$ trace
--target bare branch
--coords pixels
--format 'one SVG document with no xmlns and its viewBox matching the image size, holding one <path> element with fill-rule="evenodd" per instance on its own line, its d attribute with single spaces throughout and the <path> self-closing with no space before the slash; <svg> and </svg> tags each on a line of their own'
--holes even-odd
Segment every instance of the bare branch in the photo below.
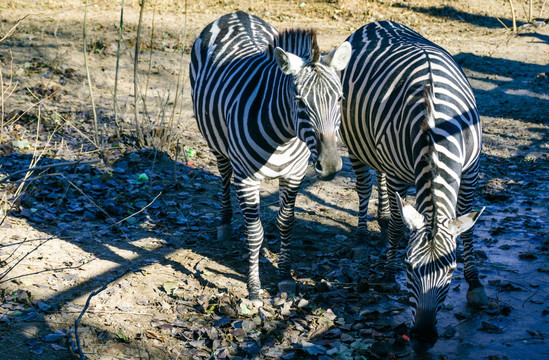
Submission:
<svg viewBox="0 0 549 360">
<path fill-rule="evenodd" d="M 8 175 L 0 180 L 0 184 L 4 183 L 11 178 L 20 174 L 31 172 L 37 170 L 41 170 L 55 167 L 66 166 L 76 165 L 83 164 L 92 164 L 100 162 L 100 159 L 92 159 L 88 160 L 82 160 L 56 163 L 52 164 L 37 166 L 30 168 L 22 170 L 17 171 Z"/>
</svg>

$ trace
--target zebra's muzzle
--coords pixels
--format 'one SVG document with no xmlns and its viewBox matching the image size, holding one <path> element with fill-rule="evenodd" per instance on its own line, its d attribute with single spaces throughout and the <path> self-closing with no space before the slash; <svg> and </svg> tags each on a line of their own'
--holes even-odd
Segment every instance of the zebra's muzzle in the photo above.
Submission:
<svg viewBox="0 0 549 360">
<path fill-rule="evenodd" d="M 422 310 L 417 310 L 415 324 L 410 333 L 411 346 L 416 354 L 424 354 L 434 346 L 438 339 L 438 334 L 436 326 L 436 312 L 432 311 L 423 312 Z"/>
<path fill-rule="evenodd" d="M 315 163 L 315 170 L 320 180 L 328 181 L 333 179 L 337 173 L 342 167 L 342 161 L 337 149 L 337 144 L 335 135 L 328 136 L 324 136 L 320 134 L 318 147 L 319 151 L 317 159 Z"/>
</svg>

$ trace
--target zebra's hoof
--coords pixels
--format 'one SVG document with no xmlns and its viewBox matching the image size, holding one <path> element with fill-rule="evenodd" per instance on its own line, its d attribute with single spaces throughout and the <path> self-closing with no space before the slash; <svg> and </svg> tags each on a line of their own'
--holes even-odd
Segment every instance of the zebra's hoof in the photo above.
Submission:
<svg viewBox="0 0 549 360">
<path fill-rule="evenodd" d="M 263 301 L 259 299 L 254 299 L 256 300 L 251 300 L 251 304 L 255 307 L 254 308 L 258 309 L 262 307 L 263 305 Z"/>
<path fill-rule="evenodd" d="M 371 239 L 370 233 L 366 230 L 361 228 L 362 229 L 357 229 L 357 230 L 354 235 L 353 244 L 353 245 L 358 246 L 364 246 L 370 243 Z"/>
<path fill-rule="evenodd" d="M 295 296 L 296 290 L 296 281 L 292 280 L 283 280 L 278 283 L 278 284 L 279 293 L 285 293 L 289 295 L 287 296 Z"/>
<path fill-rule="evenodd" d="M 488 297 L 485 291 L 484 287 L 479 287 L 472 289 L 467 292 L 467 303 L 471 306 L 478 308 L 484 308 L 490 305 L 490 302 Z"/>
<path fill-rule="evenodd" d="M 220 241 L 228 241 L 231 239 L 232 235 L 232 228 L 230 224 L 223 224 L 217 227 L 217 239 Z"/>
</svg>

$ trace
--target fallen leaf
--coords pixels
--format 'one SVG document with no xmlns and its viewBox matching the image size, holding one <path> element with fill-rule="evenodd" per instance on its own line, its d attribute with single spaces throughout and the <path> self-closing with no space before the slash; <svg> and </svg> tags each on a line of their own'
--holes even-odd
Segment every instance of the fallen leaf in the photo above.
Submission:
<svg viewBox="0 0 549 360">
<path fill-rule="evenodd" d="M 499 327 L 495 325 L 489 323 L 485 321 L 482 321 L 481 326 L 482 327 L 477 330 L 481 331 L 494 334 L 502 334 L 503 332 L 503 330 Z"/>
<path fill-rule="evenodd" d="M 325 347 L 308 342 L 304 340 L 301 341 L 301 346 L 304 351 L 313 356 L 325 354 L 327 350 Z"/>
</svg>

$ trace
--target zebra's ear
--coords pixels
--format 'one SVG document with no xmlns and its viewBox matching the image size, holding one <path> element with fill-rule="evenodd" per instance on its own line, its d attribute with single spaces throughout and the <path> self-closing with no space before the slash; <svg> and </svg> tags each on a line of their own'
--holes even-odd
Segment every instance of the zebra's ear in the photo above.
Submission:
<svg viewBox="0 0 549 360">
<path fill-rule="evenodd" d="M 302 68 L 304 63 L 302 59 L 298 56 L 291 53 L 285 51 L 279 47 L 275 47 L 274 53 L 275 59 L 279 67 L 284 74 L 290 74 L 294 75 L 298 73 Z"/>
<path fill-rule="evenodd" d="M 337 71 L 341 71 L 346 67 L 351 57 L 352 51 L 352 47 L 349 42 L 345 41 L 345 42 L 323 58 L 322 61 L 327 65 L 333 68 Z"/>
<path fill-rule="evenodd" d="M 403 221 L 410 231 L 412 232 L 424 226 L 424 217 L 412 206 L 406 203 L 401 199 L 400 195 L 396 191 L 396 201 Z"/>
<path fill-rule="evenodd" d="M 454 236 L 458 236 L 462 233 L 470 229 L 476 222 L 484 210 L 485 208 L 484 206 L 481 210 L 472 212 L 468 214 L 459 217 L 450 221 L 450 231 Z"/>
</svg>

